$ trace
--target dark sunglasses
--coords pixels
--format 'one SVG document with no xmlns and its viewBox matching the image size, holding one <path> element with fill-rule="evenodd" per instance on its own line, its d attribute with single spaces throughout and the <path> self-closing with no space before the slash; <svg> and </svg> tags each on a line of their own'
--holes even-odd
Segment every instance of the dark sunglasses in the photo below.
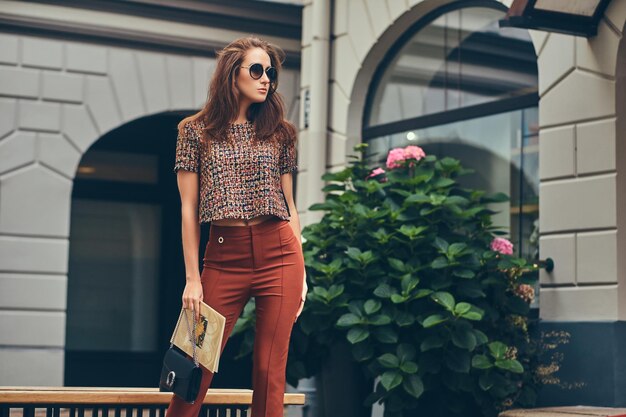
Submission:
<svg viewBox="0 0 626 417">
<path fill-rule="evenodd" d="M 240 66 L 240 67 L 249 69 L 250 76 L 254 79 L 257 80 L 261 78 L 264 72 L 266 73 L 271 83 L 275 83 L 277 79 L 277 72 L 276 68 L 272 67 L 271 66 L 264 70 L 262 64 L 258 63 L 255 63 L 248 66 Z"/>
</svg>

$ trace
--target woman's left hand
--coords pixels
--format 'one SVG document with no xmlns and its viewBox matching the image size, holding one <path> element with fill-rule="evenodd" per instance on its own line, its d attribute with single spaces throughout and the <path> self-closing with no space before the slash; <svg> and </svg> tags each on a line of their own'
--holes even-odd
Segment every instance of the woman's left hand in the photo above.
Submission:
<svg viewBox="0 0 626 417">
<path fill-rule="evenodd" d="M 297 321 L 297 320 L 303 309 L 306 298 L 306 296 L 308 289 L 306 281 L 306 270 L 303 279 L 303 285 L 302 292 L 300 300 L 300 304 L 298 310 L 296 314 L 296 320 L 293 322 Z"/>
</svg>

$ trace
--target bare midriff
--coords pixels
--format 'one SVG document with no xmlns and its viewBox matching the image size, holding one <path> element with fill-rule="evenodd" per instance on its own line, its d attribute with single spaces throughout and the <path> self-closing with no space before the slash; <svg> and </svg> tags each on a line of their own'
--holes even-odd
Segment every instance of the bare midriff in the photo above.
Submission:
<svg viewBox="0 0 626 417">
<path fill-rule="evenodd" d="M 248 226 L 261 223 L 272 218 L 277 217 L 273 215 L 262 215 L 249 219 L 235 219 L 231 218 L 225 219 L 214 220 L 210 223 L 217 225 L 222 226 Z"/>
</svg>

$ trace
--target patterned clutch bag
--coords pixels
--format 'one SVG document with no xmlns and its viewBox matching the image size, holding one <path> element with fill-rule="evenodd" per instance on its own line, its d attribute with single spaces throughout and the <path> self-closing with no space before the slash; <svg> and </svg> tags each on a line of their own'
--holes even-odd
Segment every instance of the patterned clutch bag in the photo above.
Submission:
<svg viewBox="0 0 626 417">
<path fill-rule="evenodd" d="M 195 330 L 196 352 L 198 362 L 212 372 L 216 373 L 218 370 L 219 361 L 225 325 L 225 317 L 209 306 L 201 300 L 200 305 L 200 318 L 196 323 Z M 183 308 L 171 338 L 170 342 L 189 355 L 192 356 L 194 352 L 193 346 L 184 323 L 185 319 L 184 313 L 186 309 Z M 192 311 L 190 310 L 187 312 L 191 318 Z"/>
</svg>

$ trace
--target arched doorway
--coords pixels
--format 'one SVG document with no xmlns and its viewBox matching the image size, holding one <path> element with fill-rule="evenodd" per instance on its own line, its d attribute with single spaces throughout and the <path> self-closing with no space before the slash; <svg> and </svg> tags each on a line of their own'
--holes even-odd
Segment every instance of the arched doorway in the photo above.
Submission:
<svg viewBox="0 0 626 417">
<path fill-rule="evenodd" d="M 65 383 L 69 386 L 157 386 L 163 357 L 180 310 L 185 278 L 181 233 L 180 199 L 173 170 L 177 123 L 190 112 L 169 112 L 137 119 L 110 131 L 95 142 L 83 156 L 75 178 L 72 196 L 68 283 L 65 360 Z M 249 362 L 237 361 L 228 365 L 229 372 L 215 377 L 214 387 L 250 387 Z M 202 225 L 198 257 L 201 262 L 208 235 L 208 225 Z M 231 361 L 239 348 L 234 340 L 224 353 L 224 361 Z"/>
</svg>

